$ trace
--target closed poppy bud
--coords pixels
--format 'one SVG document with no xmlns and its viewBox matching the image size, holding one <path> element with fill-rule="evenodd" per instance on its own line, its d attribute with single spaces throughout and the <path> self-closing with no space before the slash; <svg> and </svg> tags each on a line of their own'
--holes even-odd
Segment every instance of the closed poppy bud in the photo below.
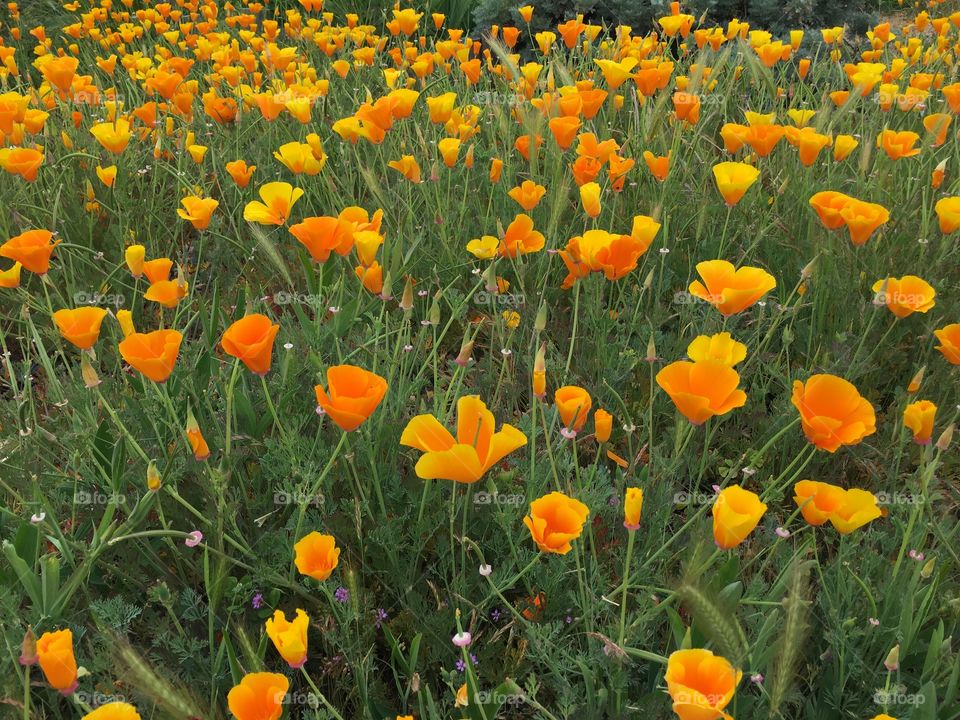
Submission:
<svg viewBox="0 0 960 720">
<path fill-rule="evenodd" d="M 409 313 L 412 310 L 414 301 L 413 296 L 413 281 L 409 274 L 406 278 L 403 292 L 399 306 L 405 313 Z"/>
<path fill-rule="evenodd" d="M 545 360 L 546 344 L 544 341 L 538 349 L 536 354 L 532 380 L 532 389 L 534 396 L 541 400 L 545 397 L 546 389 L 546 371 Z"/>
<path fill-rule="evenodd" d="M 809 72 L 811 61 L 809 58 L 801 58 L 798 63 L 798 74 L 801 79 L 805 79 Z"/>
<path fill-rule="evenodd" d="M 529 530 L 540 551 L 564 555 L 572 549 L 571 541 L 579 537 L 590 511 L 585 504 L 560 492 L 553 492 L 532 502 L 530 506 L 530 514 L 524 518 L 524 523 Z"/>
<path fill-rule="evenodd" d="M 295 565 L 300 573 L 319 581 L 326 580 L 337 566 L 340 554 L 340 549 L 336 547 L 336 542 L 332 536 L 314 531 L 301 539 L 294 545 L 295 559 Z"/>
<path fill-rule="evenodd" d="M 119 351 L 126 362 L 153 381 L 161 383 L 167 380 L 174 368 L 182 340 L 182 334 L 175 330 L 159 330 L 149 333 L 132 333 L 119 343 Z"/>
<path fill-rule="evenodd" d="M 635 487 L 630 487 L 626 490 L 624 502 L 624 527 L 632 531 L 639 529 L 642 508 L 644 498 L 642 489 Z"/>
<path fill-rule="evenodd" d="M 134 706 L 127 703 L 118 701 L 103 704 L 92 711 L 83 716 L 80 720 L 141 720 L 141 717 Z"/>
<path fill-rule="evenodd" d="M 896 644 L 889 652 L 884 661 L 884 666 L 889 672 L 893 672 L 899 669 L 900 649 L 900 645 Z"/>
<path fill-rule="evenodd" d="M 913 433 L 913 440 L 917 443 L 923 445 L 930 444 L 937 410 L 937 406 L 933 402 L 926 400 L 921 400 L 907 405 L 903 414 L 904 426 Z"/>
<path fill-rule="evenodd" d="M 945 452 L 949 449 L 955 429 L 955 423 L 951 423 L 943 432 L 939 438 L 935 446 L 940 452 Z"/>
<path fill-rule="evenodd" d="M 147 489 L 151 492 L 155 492 L 159 490 L 162 484 L 162 480 L 158 470 L 154 461 L 152 459 L 148 465 L 146 476 L 146 483 Z"/>
<path fill-rule="evenodd" d="M 748 190 L 755 182 L 759 176 L 759 169 L 745 163 L 733 162 L 724 162 L 713 166 L 713 173 L 718 189 L 729 207 L 736 205 Z"/>
<path fill-rule="evenodd" d="M 96 342 L 98 338 L 102 321 L 107 313 L 106 309 L 94 307 L 84 307 L 75 309 L 63 309 L 53 313 L 53 318 L 61 335 L 72 344 L 83 350 L 91 348 Z"/>
<path fill-rule="evenodd" d="M 229 355 L 242 361 L 249 370 L 261 376 L 266 374 L 271 366 L 274 340 L 281 327 L 262 314 L 251 314 L 235 322 L 224 332 L 221 341 L 224 351 Z"/>
<path fill-rule="evenodd" d="M 210 451 L 207 442 L 203 436 L 198 423 L 192 411 L 188 409 L 186 428 L 185 432 L 189 443 L 197 461 L 202 461 L 210 456 Z"/>
<path fill-rule="evenodd" d="M 570 430 L 579 431 L 585 424 L 592 405 L 592 398 L 586 390 L 577 386 L 564 386 L 555 391 L 555 403 L 563 425 Z"/>
<path fill-rule="evenodd" d="M 611 436 L 613 416 L 609 412 L 599 407 L 594 414 L 595 436 L 598 442 L 603 443 L 607 442 Z"/>
<path fill-rule="evenodd" d="M 232 715 L 238 720 L 279 720 L 283 712 L 285 699 L 289 688 L 289 681 L 284 675 L 262 672 L 246 674 L 240 683 L 232 688 L 227 695 L 228 706 Z"/>
<path fill-rule="evenodd" d="M 37 639 L 31 627 L 28 626 L 23 638 L 21 645 L 21 654 L 19 658 L 20 665 L 25 666 L 32 666 L 38 662 L 37 651 Z"/>
<path fill-rule="evenodd" d="M 135 244 L 126 248 L 125 253 L 125 261 L 129 270 L 135 278 L 139 278 L 143 273 L 144 269 L 145 249 L 143 245 Z"/>
<path fill-rule="evenodd" d="M 69 695 L 76 691 L 78 670 L 73 649 L 73 638 L 71 630 L 64 629 L 53 632 L 46 632 L 38 639 L 36 647 L 38 662 L 48 683 L 64 695 Z"/>
<path fill-rule="evenodd" d="M 931 179 L 931 187 L 938 190 L 941 186 L 945 178 L 946 160 L 943 160 L 936 166 L 932 172 Z"/>
<path fill-rule="evenodd" d="M 526 5 L 519 8 L 518 12 L 521 17 L 526 23 L 530 23 L 534 12 L 534 7 L 530 5 Z"/>
<path fill-rule="evenodd" d="M 341 365 L 327 368 L 327 390 L 320 385 L 315 386 L 318 409 L 323 411 L 341 429 L 348 432 L 356 429 L 369 418 L 385 396 L 387 389 L 387 382 L 383 377 L 359 367 L 351 365 Z"/>
<path fill-rule="evenodd" d="M 495 184 L 499 182 L 502 173 L 503 165 L 503 161 L 498 158 L 492 158 L 489 173 L 489 179 L 492 184 Z"/>
<path fill-rule="evenodd" d="M 116 318 L 121 327 L 124 338 L 128 337 L 136 332 L 133 321 L 131 311 L 124 309 L 116 311 Z"/>
<path fill-rule="evenodd" d="M 57 240 L 51 243 L 54 233 L 46 230 L 31 230 L 12 238 L 0 246 L 0 256 L 13 260 L 29 271 L 38 274 L 45 274 L 49 269 L 50 258 L 54 249 L 61 241 Z"/>
<path fill-rule="evenodd" d="M 767 509 L 767 505 L 761 501 L 758 495 L 739 486 L 730 486 L 721 491 L 717 497 L 712 508 L 713 520 L 713 532 L 716 545 L 722 549 L 730 549 L 742 543 L 750 533 L 754 530 Z"/>
<path fill-rule="evenodd" d="M 862 398 L 853 384 L 839 377 L 828 374 L 818 374 L 810 377 L 805 383 L 798 380 L 794 382 L 791 401 L 800 413 L 803 430 L 809 441 L 821 449 L 833 453 L 842 445 L 855 445 L 876 431 L 874 410 L 870 402 Z"/>
<path fill-rule="evenodd" d="M 474 343 L 472 340 L 465 340 L 462 344 L 458 355 L 454 361 L 459 366 L 464 367 L 468 364 L 472 354 Z"/>
<path fill-rule="evenodd" d="M 665 677 L 668 692 L 673 700 L 672 708 L 681 720 L 700 720 L 730 718 L 723 710 L 732 700 L 742 676 L 741 672 L 735 669 L 729 661 L 704 649 L 686 649 L 673 652 L 668 659 Z"/>
<path fill-rule="evenodd" d="M 545 302 L 542 302 L 535 317 L 535 321 L 534 326 L 536 331 L 540 332 L 545 329 L 547 320 L 547 307 Z"/>
<path fill-rule="evenodd" d="M 907 387 L 907 392 L 912 394 L 917 392 L 920 388 L 925 371 L 925 365 L 914 375 Z"/>
<path fill-rule="evenodd" d="M 600 192 L 601 192 L 599 184 L 595 182 L 591 182 L 583 185 L 579 188 L 581 202 L 585 213 L 592 218 L 596 218 L 601 212 Z"/>
<path fill-rule="evenodd" d="M 265 622 L 265 631 L 279 653 L 291 668 L 297 669 L 303 666 L 307 659 L 307 633 L 309 625 L 309 618 L 303 609 L 297 609 L 295 618 L 291 621 L 287 621 L 284 611 L 277 609 L 272 617 Z"/>
</svg>

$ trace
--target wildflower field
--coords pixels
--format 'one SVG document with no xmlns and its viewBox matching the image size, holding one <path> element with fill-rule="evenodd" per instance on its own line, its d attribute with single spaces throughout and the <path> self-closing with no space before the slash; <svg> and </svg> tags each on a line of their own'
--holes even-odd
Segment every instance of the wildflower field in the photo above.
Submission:
<svg viewBox="0 0 960 720">
<path fill-rule="evenodd" d="M 462 30 L 463 2 L 423 2 L 352 14 L 321 0 L 75 0 L 60 7 L 27 0 L 0 7 L 0 627 L 0 719 L 165 720 L 602 718 L 950 720 L 960 718 L 960 467 L 954 430 L 960 411 L 960 8 L 935 2 L 858 37 L 840 27 L 799 29 L 784 37 L 666 5 L 654 26 L 632 28 L 577 16 L 537 31 L 537 6 L 512 7 L 493 28 Z"/>
</svg>

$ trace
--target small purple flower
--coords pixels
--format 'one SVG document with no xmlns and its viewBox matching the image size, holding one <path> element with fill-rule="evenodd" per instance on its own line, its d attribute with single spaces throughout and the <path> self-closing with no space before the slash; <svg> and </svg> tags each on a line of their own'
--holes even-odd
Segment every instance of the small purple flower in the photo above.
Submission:
<svg viewBox="0 0 960 720">
<path fill-rule="evenodd" d="M 382 608 L 378 608 L 375 614 L 375 628 L 380 629 L 383 621 L 385 621 L 388 617 L 387 612 Z"/>
<path fill-rule="evenodd" d="M 570 623 L 571 625 L 573 621 L 573 617 L 571 615 L 567 615 L 565 618 L 565 623 L 569 625 Z"/>
<path fill-rule="evenodd" d="M 490 613 L 490 617 L 493 622 L 498 622 L 501 616 L 501 612 L 499 608 L 494 608 Z"/>
<path fill-rule="evenodd" d="M 455 666 L 458 672 L 462 673 L 466 670 L 466 665 L 462 658 L 456 661 Z"/>
<path fill-rule="evenodd" d="M 347 603 L 349 599 L 349 591 L 344 587 L 341 586 L 336 589 L 334 596 L 335 600 L 340 603 Z"/>
<path fill-rule="evenodd" d="M 263 595 L 258 591 L 253 597 L 251 603 L 253 608 L 258 610 L 262 608 L 264 604 L 263 599 Z"/>
<path fill-rule="evenodd" d="M 475 667 L 479 665 L 478 659 L 477 659 L 475 655 L 471 653 L 470 658 L 472 663 Z"/>
</svg>

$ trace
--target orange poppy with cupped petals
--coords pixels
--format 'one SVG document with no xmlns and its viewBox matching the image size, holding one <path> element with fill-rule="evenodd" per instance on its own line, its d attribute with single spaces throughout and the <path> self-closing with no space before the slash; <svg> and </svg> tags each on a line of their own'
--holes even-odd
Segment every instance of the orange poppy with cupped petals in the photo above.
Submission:
<svg viewBox="0 0 960 720">
<path fill-rule="evenodd" d="M 515 200 L 525 211 L 530 212 L 536 207 L 546 192 L 546 188 L 530 180 L 526 180 L 519 186 L 515 187 L 508 192 L 509 197 Z"/>
<path fill-rule="evenodd" d="M 844 488 L 827 483 L 810 480 L 801 480 L 794 485 L 794 500 L 797 504 L 803 517 L 810 525 L 819 526 L 827 522 L 843 503 L 846 492 Z"/>
<path fill-rule="evenodd" d="M 714 540 L 720 549 L 731 549 L 742 543 L 756 527 L 769 506 L 760 500 L 758 495 L 739 486 L 734 485 L 723 489 L 717 497 L 712 507 Z"/>
<path fill-rule="evenodd" d="M 665 677 L 668 692 L 672 699 L 672 710 L 682 720 L 732 720 L 723 710 L 732 700 L 743 674 L 734 668 L 728 660 L 706 649 L 685 649 L 673 652 L 668 659 Z"/>
<path fill-rule="evenodd" d="M 77 688 L 77 682 L 78 670 L 74 654 L 72 630 L 64 629 L 53 632 L 46 632 L 36 641 L 36 656 L 41 669 L 48 683 L 64 695 L 69 695 Z"/>
<path fill-rule="evenodd" d="M 204 230 L 209 227 L 213 213 L 219 205 L 217 200 L 210 198 L 203 198 L 195 196 L 189 196 L 182 199 L 181 202 L 183 209 L 177 209 L 177 213 L 180 218 L 189 221 L 196 230 Z"/>
<path fill-rule="evenodd" d="M 577 386 L 564 386 L 556 390 L 555 395 L 556 408 L 565 427 L 574 430 L 579 431 L 585 424 L 592 405 L 592 399 L 590 395 L 584 388 Z"/>
<path fill-rule="evenodd" d="M 888 278 L 876 281 L 872 287 L 875 297 L 875 302 L 885 304 L 890 311 L 898 318 L 904 318 L 916 312 L 925 313 L 935 306 L 936 292 L 932 286 L 921 278 L 911 275 L 907 275 L 900 278 Z"/>
<path fill-rule="evenodd" d="M 238 720 L 279 720 L 283 712 L 285 699 L 289 688 L 289 681 L 284 675 L 273 673 L 260 672 L 246 674 L 239 683 L 230 690 L 227 696 L 228 707 L 232 715 Z"/>
<path fill-rule="evenodd" d="M 831 230 L 841 228 L 846 222 L 841 211 L 847 206 L 851 198 L 845 194 L 835 191 L 821 191 L 810 197 L 809 204 L 813 208 L 824 227 Z"/>
<path fill-rule="evenodd" d="M 874 410 L 872 405 L 860 395 L 855 386 L 842 378 L 828 374 L 812 375 L 806 382 L 794 381 L 792 395 L 792 403 L 799 411 L 804 432 L 809 441 L 821 449 L 833 453 L 841 446 L 857 444 L 876 431 Z"/>
<path fill-rule="evenodd" d="M 353 431 L 369 418 L 385 396 L 388 388 L 387 382 L 383 377 L 359 367 L 351 365 L 341 365 L 327 368 L 327 390 L 320 385 L 315 386 L 318 409 L 322 409 L 338 427 L 347 432 Z"/>
<path fill-rule="evenodd" d="M 38 229 L 25 232 L 8 240 L 0 246 L 0 256 L 19 262 L 28 271 L 38 274 L 48 273 L 51 254 L 61 240 L 57 240 L 51 243 L 54 233 L 46 230 Z"/>
<path fill-rule="evenodd" d="M 699 425 L 715 415 L 723 415 L 746 404 L 747 396 L 739 387 L 740 375 L 727 364 L 711 360 L 696 362 L 678 361 L 664 367 L 656 376 L 656 382 L 670 397 L 679 411 L 693 424 Z"/>
<path fill-rule="evenodd" d="M 221 345 L 227 354 L 242 361 L 249 370 L 259 375 L 265 375 L 271 368 L 273 344 L 280 327 L 263 314 L 250 314 L 236 321 L 227 328 L 221 339 Z"/>
<path fill-rule="evenodd" d="M 941 344 L 936 347 L 952 365 L 960 365 L 960 323 L 953 323 L 934 331 L 934 334 Z"/>
<path fill-rule="evenodd" d="M 72 344 L 81 349 L 89 349 L 95 344 L 99 336 L 102 321 L 107 313 L 106 309 L 95 307 L 84 307 L 75 309 L 63 309 L 53 313 L 53 318 L 61 335 Z"/>
<path fill-rule="evenodd" d="M 314 261 L 322 263 L 328 261 L 331 251 L 343 256 L 348 254 L 353 246 L 354 234 L 354 224 L 339 217 L 322 216 L 306 218 L 301 222 L 290 227 L 289 231 L 298 241 L 306 247 Z"/>
<path fill-rule="evenodd" d="M 723 260 L 712 260 L 698 263 L 696 268 L 703 281 L 694 281 L 689 287 L 690 293 L 714 306 L 726 317 L 739 313 L 756 303 L 768 292 L 776 287 L 776 278 L 761 268 L 746 266 L 736 269 L 731 262 Z"/>
<path fill-rule="evenodd" d="M 864 245 L 875 231 L 889 220 L 890 214 L 886 208 L 879 204 L 862 201 L 854 198 L 850 198 L 840 212 L 849 231 L 851 242 L 858 247 Z"/>
<path fill-rule="evenodd" d="M 119 343 L 119 351 L 126 362 L 148 378 L 158 383 L 166 381 L 174 369 L 182 340 L 182 334 L 175 330 L 168 329 L 154 331 L 150 333 L 132 333 Z"/>
<path fill-rule="evenodd" d="M 933 402 L 926 400 L 920 400 L 909 404 L 904 409 L 903 418 L 904 426 L 912 432 L 914 441 L 924 446 L 931 442 L 937 407 Z"/>
<path fill-rule="evenodd" d="M 415 470 L 418 477 L 425 480 L 442 479 L 468 484 L 476 482 L 492 467 L 509 454 L 527 443 L 527 438 L 520 430 L 506 423 L 495 433 L 495 418 L 478 396 L 464 396 L 457 401 L 457 434 L 456 438 L 432 415 L 419 415 L 411 419 L 402 434 L 399 444 L 417 449 L 424 453 L 417 462 Z"/>
<path fill-rule="evenodd" d="M 336 546 L 336 542 L 333 536 L 313 531 L 301 539 L 294 545 L 295 559 L 295 565 L 300 573 L 321 582 L 329 578 L 333 571 L 337 567 L 341 550 Z"/>
<path fill-rule="evenodd" d="M 530 503 L 530 515 L 524 517 L 524 523 L 530 532 L 532 538 L 540 550 L 544 552 L 564 555 L 572 549 L 571 542 L 580 536 L 590 512 L 589 508 L 583 503 L 560 492 L 552 492 Z"/>
</svg>

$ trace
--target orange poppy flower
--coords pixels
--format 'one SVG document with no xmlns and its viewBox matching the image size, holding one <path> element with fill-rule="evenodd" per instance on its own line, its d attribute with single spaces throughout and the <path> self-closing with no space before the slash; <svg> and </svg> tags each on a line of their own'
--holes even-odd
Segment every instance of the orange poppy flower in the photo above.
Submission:
<svg viewBox="0 0 960 720">
<path fill-rule="evenodd" d="M 810 525 L 819 526 L 827 522 L 843 503 L 846 492 L 844 488 L 827 483 L 810 480 L 803 480 L 796 483 L 794 487 L 794 498 L 804 518 Z"/>
<path fill-rule="evenodd" d="M 555 404 L 563 424 L 567 429 L 578 431 L 582 429 L 585 424 L 592 405 L 592 398 L 586 390 L 578 386 L 563 386 L 555 391 Z"/>
<path fill-rule="evenodd" d="M 119 343 L 119 350 L 123 358 L 127 363 L 154 382 L 161 383 L 167 380 L 174 368 L 182 340 L 182 334 L 175 330 L 167 329 L 144 333 L 132 333 Z"/>
<path fill-rule="evenodd" d="M 681 720 L 727 719 L 731 717 L 723 709 L 731 702 L 742 677 L 742 673 L 734 668 L 728 660 L 706 649 L 685 649 L 676 651 L 669 656 L 665 676 L 668 692 L 673 700 L 672 709 Z"/>
<path fill-rule="evenodd" d="M 832 230 L 843 226 L 845 222 L 842 212 L 852 198 L 838 191 L 820 191 L 809 198 L 809 204 L 813 208 L 824 227 Z"/>
<path fill-rule="evenodd" d="M 920 138 L 917 133 L 910 131 L 904 131 L 898 132 L 890 130 L 884 130 L 878 135 L 877 142 L 877 146 L 883 149 L 892 160 L 898 160 L 904 158 L 912 157 L 920 153 L 920 149 L 915 147 Z"/>
<path fill-rule="evenodd" d="M 960 197 L 953 196 L 939 199 L 936 203 L 934 208 L 937 215 L 941 232 L 945 234 L 953 233 L 960 228 Z"/>
<path fill-rule="evenodd" d="M 432 415 L 424 414 L 412 418 L 404 429 L 400 441 L 401 445 L 417 449 L 424 453 L 417 462 L 415 470 L 418 477 L 425 480 L 443 479 L 461 483 L 475 483 L 494 465 L 515 450 L 527 444 L 527 438 L 523 433 L 509 424 L 504 424 L 499 432 L 495 432 L 495 418 L 478 396 L 465 396 L 458 399 L 457 412 L 457 439 Z"/>
<path fill-rule="evenodd" d="M 253 174 L 256 169 L 256 165 L 250 166 L 243 160 L 236 160 L 226 164 L 225 168 L 237 186 L 244 189 L 248 186 Z"/>
<path fill-rule="evenodd" d="M 664 182 L 669 172 L 670 164 L 671 152 L 668 152 L 666 156 L 656 156 L 648 150 L 643 152 L 642 156 L 646 165 L 653 176 L 658 182 Z"/>
<path fill-rule="evenodd" d="M 354 237 L 354 224 L 340 217 L 323 216 L 305 218 L 302 222 L 290 227 L 291 234 L 306 247 L 314 261 L 322 263 L 328 261 L 331 251 L 343 256 L 347 255 L 353 247 Z"/>
<path fill-rule="evenodd" d="M 746 266 L 736 269 L 730 262 L 723 260 L 712 260 L 698 263 L 696 267 L 703 282 L 695 281 L 689 286 L 689 293 L 713 305 L 725 316 L 730 316 L 738 313 L 753 305 L 768 292 L 776 287 L 776 279 L 761 268 Z"/>
<path fill-rule="evenodd" d="M 34 182 L 37 178 L 39 170 L 45 158 L 44 153 L 36 149 L 28 148 L 5 148 L 0 150 L 0 165 L 8 174 L 21 176 L 26 182 Z"/>
<path fill-rule="evenodd" d="M 123 702 L 115 701 L 117 702 L 109 702 L 99 706 L 94 710 L 84 715 L 80 720 L 143 720 L 133 705 Z"/>
<path fill-rule="evenodd" d="M 69 695 L 76 691 L 78 670 L 74 654 L 72 633 L 70 629 L 64 629 L 54 632 L 45 632 L 36 642 L 36 656 L 41 669 L 48 683 L 64 695 Z"/>
<path fill-rule="evenodd" d="M 19 262 L 15 262 L 13 266 L 6 270 L 0 270 L 0 288 L 6 288 L 10 289 L 19 287 L 20 283 L 22 264 Z"/>
<path fill-rule="evenodd" d="M 864 245 L 870 237 L 878 228 L 889 220 L 889 211 L 881 205 L 863 201 L 850 197 L 840 212 L 850 234 L 851 242 L 858 247 Z"/>
<path fill-rule="evenodd" d="M 278 609 L 274 611 L 273 616 L 265 621 L 265 631 L 278 652 L 291 668 L 298 669 L 306 663 L 307 657 L 307 633 L 310 621 L 308 616 L 304 610 L 298 608 L 295 617 L 291 622 L 287 620 L 284 612 Z"/>
<path fill-rule="evenodd" d="M 660 370 L 656 377 L 657 384 L 668 394 L 679 411 L 693 424 L 699 425 L 715 415 L 723 415 L 746 404 L 747 396 L 739 387 L 740 376 L 731 366 L 715 361 L 708 360 L 696 362 L 678 361 L 670 364 Z"/>
<path fill-rule="evenodd" d="M 19 263 L 29 271 L 38 274 L 45 274 L 49 269 L 50 258 L 54 248 L 62 241 L 58 240 L 51 243 L 54 233 L 42 230 L 30 230 L 12 238 L 0 246 L 0 256 L 5 257 Z"/>
<path fill-rule="evenodd" d="M 221 339 L 221 345 L 227 354 L 242 361 L 249 370 L 258 375 L 264 375 L 270 370 L 274 341 L 280 327 L 263 314 L 254 314 L 247 315 L 231 324 L 225 331 Z"/>
<path fill-rule="evenodd" d="M 568 150 L 572 145 L 577 133 L 581 126 L 581 120 L 577 117 L 557 117 L 551 119 L 548 124 L 550 130 L 557 144 L 561 150 Z"/>
<path fill-rule="evenodd" d="M 335 537 L 314 531 L 300 539 L 294 546 L 295 558 L 295 565 L 300 573 L 321 582 L 329 578 L 333 571 L 337 567 L 341 550 L 336 545 Z"/>
<path fill-rule="evenodd" d="M 315 386 L 318 410 L 322 410 L 341 429 L 348 432 L 355 430 L 370 417 L 382 400 L 388 389 L 387 382 L 383 377 L 359 367 L 348 365 L 340 365 L 327 368 L 327 390 L 320 385 Z"/>
<path fill-rule="evenodd" d="M 934 331 L 935 337 L 942 343 L 936 347 L 952 365 L 960 365 L 960 323 L 954 323 Z"/>
<path fill-rule="evenodd" d="M 739 486 L 734 485 L 721 490 L 712 507 L 714 540 L 720 549 L 731 549 L 742 543 L 756 527 L 768 507 L 756 494 Z"/>
<path fill-rule="evenodd" d="M 131 128 L 129 121 L 122 119 L 118 119 L 113 122 L 108 122 L 98 123 L 90 127 L 90 132 L 99 143 L 106 149 L 115 154 L 120 154 L 126 149 L 132 136 Z"/>
<path fill-rule="evenodd" d="M 245 220 L 262 224 L 282 225 L 286 223 L 293 206 L 304 194 L 303 190 L 284 182 L 271 182 L 261 187 L 258 192 L 263 202 L 251 201 L 245 207 L 243 216 Z"/>
<path fill-rule="evenodd" d="M 853 384 L 839 377 L 828 374 L 812 375 L 806 382 L 794 381 L 791 401 L 800 413 L 803 430 L 809 441 L 821 449 L 833 453 L 842 445 L 855 445 L 876 431 L 874 410 L 871 404 L 861 396 Z"/>
<path fill-rule="evenodd" d="M 904 426 L 913 432 L 913 440 L 919 444 L 926 445 L 931 442 L 937 407 L 933 402 L 926 400 L 921 400 L 908 404 L 905 408 L 903 415 Z"/>
<path fill-rule="evenodd" d="M 530 514 L 522 519 L 529 530 L 532 538 L 542 552 L 564 555 L 572 549 L 571 542 L 580 536 L 590 511 L 585 504 L 560 492 L 552 492 L 532 502 L 530 506 Z"/>
<path fill-rule="evenodd" d="M 926 313 L 935 306 L 936 290 L 925 281 L 917 276 L 907 275 L 900 278 L 888 278 L 876 281 L 872 287 L 875 297 L 875 302 L 885 304 L 890 311 L 898 318 L 904 318 L 916 312 Z"/>
<path fill-rule="evenodd" d="M 213 213 L 220 204 L 217 200 L 210 198 L 203 198 L 195 196 L 189 196 L 180 200 L 185 209 L 177 209 L 177 213 L 180 218 L 189 221 L 196 230 L 204 230 L 209 227 Z"/>
<path fill-rule="evenodd" d="M 75 309 L 63 309 L 53 313 L 53 318 L 61 335 L 75 346 L 83 350 L 91 348 L 96 342 L 98 338 L 102 321 L 107 313 L 106 309 L 94 307 L 84 307 Z"/>
<path fill-rule="evenodd" d="M 758 169 L 745 163 L 733 162 L 722 162 L 713 166 L 713 173 L 718 189 L 729 207 L 736 205 L 758 178 L 760 173 Z"/>
<path fill-rule="evenodd" d="M 412 155 L 404 155 L 398 160 L 394 160 L 387 163 L 388 167 L 397 171 L 405 178 L 416 184 L 420 183 L 422 178 L 420 166 Z"/>
<path fill-rule="evenodd" d="M 285 699 L 289 688 L 289 681 L 284 675 L 264 672 L 246 674 L 239 683 L 230 690 L 227 696 L 228 706 L 232 715 L 238 720 L 279 720 L 283 712 Z"/>
<path fill-rule="evenodd" d="M 185 434 L 197 461 L 202 461 L 210 456 L 210 450 L 197 421 L 191 410 L 188 409 L 187 424 L 186 422 Z"/>
<path fill-rule="evenodd" d="M 546 188 L 530 180 L 526 180 L 519 186 L 515 187 L 508 192 L 509 197 L 516 201 L 525 211 L 530 212 L 537 206 L 546 192 Z"/>
</svg>

